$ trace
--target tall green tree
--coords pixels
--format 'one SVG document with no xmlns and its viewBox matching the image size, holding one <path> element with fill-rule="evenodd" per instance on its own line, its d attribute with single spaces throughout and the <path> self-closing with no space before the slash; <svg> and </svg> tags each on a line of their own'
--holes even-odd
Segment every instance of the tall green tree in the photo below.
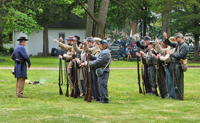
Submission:
<svg viewBox="0 0 200 123">
<path fill-rule="evenodd" d="M 171 19 L 171 22 L 170 27 L 176 32 L 182 32 L 183 34 L 187 33 L 191 33 L 194 35 L 195 43 L 194 56 L 194 60 L 198 60 L 199 39 L 200 33 L 200 0 L 181 0 L 177 1 L 167 0 L 157 0 L 159 1 L 154 1 L 157 9 L 156 8 L 156 12 L 160 12 L 162 13 L 166 12 L 170 8 L 172 11 L 169 13 L 163 18 L 161 19 L 166 20 Z M 165 3 L 163 6 L 162 2 L 166 2 Z"/>
<path fill-rule="evenodd" d="M 78 1 L 82 7 L 94 22 L 96 27 L 95 30 L 95 34 L 92 36 L 98 36 L 96 37 L 104 38 L 104 33 L 106 21 L 108 8 L 110 0 L 102 0 L 99 2 L 98 2 L 96 0 L 96 5 L 93 6 L 96 6 L 97 4 L 98 3 L 99 3 L 98 6 L 99 6 L 99 10 L 97 13 L 94 9 L 94 14 L 90 11 L 88 7 L 85 6 L 83 1 L 79 0 Z"/>
<path fill-rule="evenodd" d="M 69 13 L 75 6 L 75 2 L 72 0 L 35 0 L 16 0 L 20 3 L 17 5 L 16 4 L 16 9 L 23 12 L 30 11 L 32 11 L 37 14 L 33 15 L 34 19 L 44 28 L 43 35 L 43 54 L 44 56 L 48 56 L 49 54 L 49 48 L 48 31 L 48 25 L 56 21 L 62 20 L 67 18 L 67 13 Z M 21 5 L 24 5 L 24 7 L 21 7 Z"/>
<path fill-rule="evenodd" d="M 2 33 L 6 31 L 6 32 L 21 31 L 27 34 L 28 35 L 32 33 L 34 31 L 40 31 L 38 30 L 42 29 L 32 17 L 35 13 L 31 11 L 27 11 L 26 13 L 22 13 L 22 12 L 17 10 L 14 8 L 13 7 L 17 2 L 18 1 L 6 0 L 1 0 L 0 17 L 0 46 L 2 46 L 3 42 Z"/>
<path fill-rule="evenodd" d="M 151 4 L 150 0 L 122 0 L 118 1 L 112 0 L 110 3 L 110 5 L 108 13 L 108 25 L 110 26 L 112 25 L 117 27 L 121 27 L 123 28 L 123 32 L 129 35 L 130 33 L 131 28 L 132 24 L 133 21 L 138 24 L 141 25 L 139 29 L 140 29 L 140 33 L 142 37 L 143 36 L 146 35 L 147 27 L 147 26 L 151 24 L 155 19 L 154 14 L 153 16 L 151 12 L 151 8 L 152 2 Z"/>
<path fill-rule="evenodd" d="M 3 44 L 3 31 L 7 21 L 8 11 L 8 7 L 10 2 L 13 2 L 10 0 L 0 0 L 0 46 L 4 45 Z"/>
</svg>

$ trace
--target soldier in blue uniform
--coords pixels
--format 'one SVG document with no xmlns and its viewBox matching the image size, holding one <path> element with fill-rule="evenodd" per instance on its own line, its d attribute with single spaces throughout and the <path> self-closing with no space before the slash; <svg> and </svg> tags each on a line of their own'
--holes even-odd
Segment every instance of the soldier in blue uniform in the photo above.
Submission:
<svg viewBox="0 0 200 123">
<path fill-rule="evenodd" d="M 102 75 L 100 76 L 98 76 L 99 87 L 101 96 L 100 101 L 100 103 L 109 103 L 108 92 L 107 84 L 108 82 L 109 74 L 110 70 L 109 68 L 111 56 L 109 49 L 109 45 L 108 45 L 107 41 L 103 40 L 101 40 L 97 43 L 99 44 L 99 49 L 100 47 L 101 51 L 98 56 L 91 55 L 91 60 L 94 60 L 89 62 L 89 66 L 95 67 L 96 68 L 100 68 L 104 69 L 104 71 Z"/>
<path fill-rule="evenodd" d="M 24 98 L 23 94 L 24 90 L 25 79 L 27 79 L 27 68 L 26 61 L 28 64 L 28 68 L 30 68 L 31 64 L 31 62 L 28 55 L 27 55 L 26 51 L 24 47 L 26 43 L 26 41 L 27 41 L 29 40 L 25 38 L 27 37 L 21 37 L 16 41 L 20 41 L 20 42 L 15 48 L 13 52 L 11 58 L 15 61 L 14 74 L 16 79 L 17 77 L 16 86 L 16 97 L 19 98 Z"/>
</svg>

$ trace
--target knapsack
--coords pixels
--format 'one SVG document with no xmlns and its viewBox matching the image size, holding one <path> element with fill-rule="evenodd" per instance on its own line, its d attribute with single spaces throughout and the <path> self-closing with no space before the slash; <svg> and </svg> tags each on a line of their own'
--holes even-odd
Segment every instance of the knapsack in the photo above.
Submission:
<svg viewBox="0 0 200 123">
<path fill-rule="evenodd" d="M 134 42 L 131 42 L 131 47 L 134 47 Z"/>
</svg>

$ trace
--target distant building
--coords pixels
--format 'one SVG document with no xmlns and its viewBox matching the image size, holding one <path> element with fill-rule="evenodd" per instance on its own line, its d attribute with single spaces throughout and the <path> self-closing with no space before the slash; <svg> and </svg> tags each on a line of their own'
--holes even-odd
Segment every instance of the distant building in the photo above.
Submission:
<svg viewBox="0 0 200 123">
<path fill-rule="evenodd" d="M 76 35 L 80 36 L 80 37 L 82 41 L 85 37 L 86 29 L 86 21 L 76 15 L 72 13 L 71 13 L 66 21 L 56 21 L 48 26 L 48 36 L 50 36 L 55 39 L 59 40 L 59 37 L 63 37 L 64 40 L 63 40 L 66 45 L 66 41 L 65 39 L 69 36 L 73 36 Z M 16 40 L 20 37 L 23 36 L 28 38 L 29 40 L 26 45 L 25 47 L 28 55 L 39 55 L 37 54 L 43 52 L 43 32 L 42 30 L 38 33 L 34 32 L 29 36 L 19 31 L 14 31 L 13 34 L 13 42 L 14 48 L 19 42 Z M 49 40 L 49 53 L 51 53 L 52 48 L 55 48 L 60 49 L 57 43 L 55 43 L 50 37 Z"/>
</svg>

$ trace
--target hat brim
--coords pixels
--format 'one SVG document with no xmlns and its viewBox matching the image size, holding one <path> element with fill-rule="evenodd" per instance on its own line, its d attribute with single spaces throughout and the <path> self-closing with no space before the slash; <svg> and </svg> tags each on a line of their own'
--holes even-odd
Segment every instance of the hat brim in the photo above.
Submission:
<svg viewBox="0 0 200 123">
<path fill-rule="evenodd" d="M 68 38 L 65 40 L 69 40 L 73 41 L 73 37 L 72 39 L 68 39 Z"/>
<path fill-rule="evenodd" d="M 28 39 L 17 39 L 17 41 L 24 41 L 22 40 L 27 41 L 28 41 Z"/>
</svg>

